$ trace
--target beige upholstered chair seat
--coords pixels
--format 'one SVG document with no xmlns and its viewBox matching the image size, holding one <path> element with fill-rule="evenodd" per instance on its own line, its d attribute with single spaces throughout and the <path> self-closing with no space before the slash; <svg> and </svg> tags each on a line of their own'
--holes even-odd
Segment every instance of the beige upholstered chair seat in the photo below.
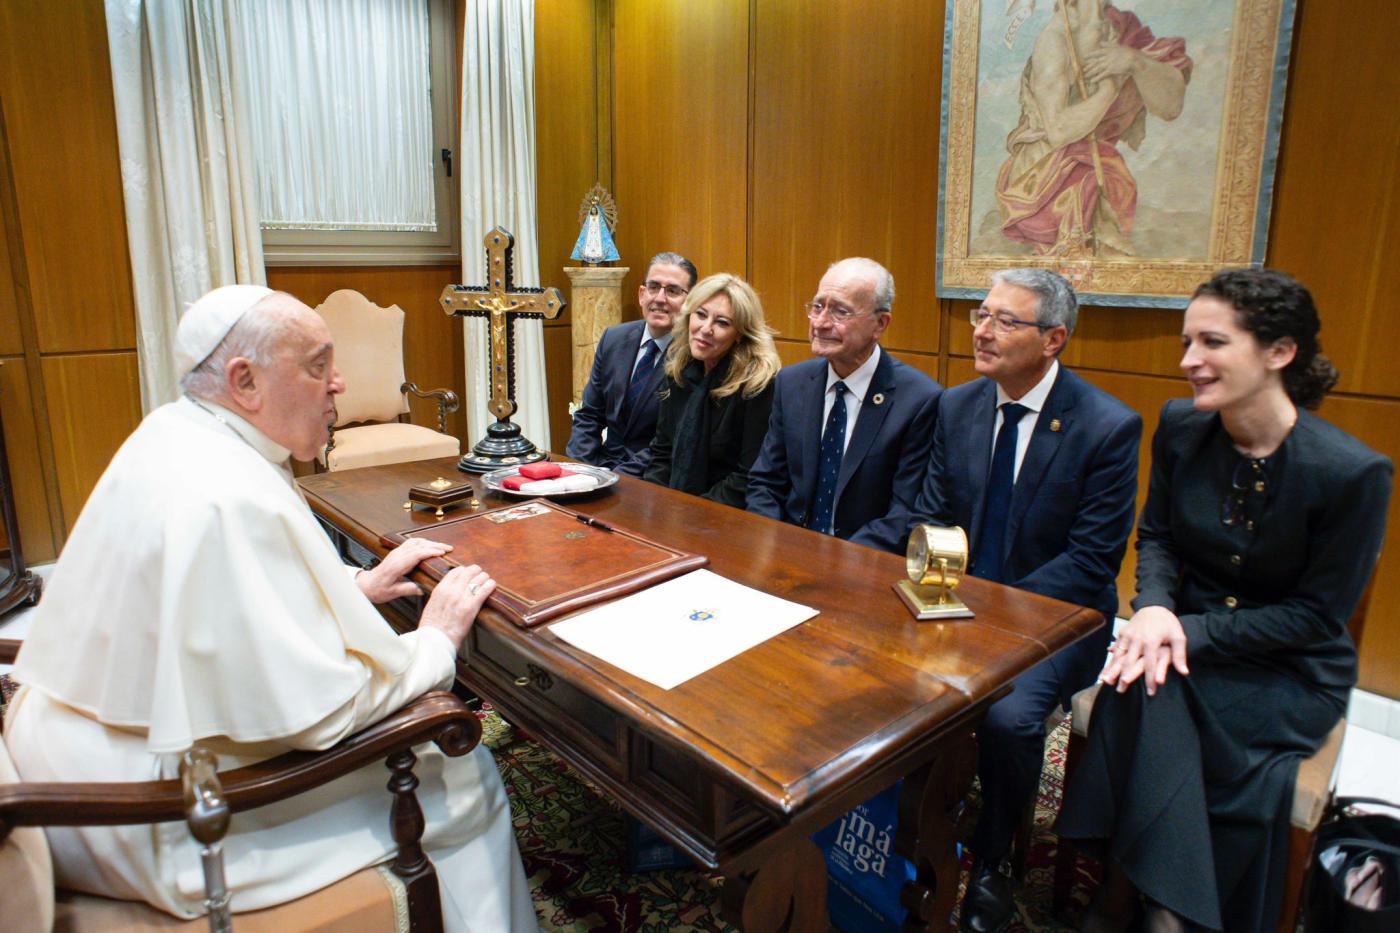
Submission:
<svg viewBox="0 0 1400 933">
<path fill-rule="evenodd" d="M 52 924 L 55 910 L 54 881 L 50 851 L 42 827 L 22 826 L 14 829 L 0 844 L 0 906 L 0 933 L 18 933 L 30 930 L 48 930 Z M 0 740 L 0 785 L 18 783 L 19 777 L 4 743 Z"/>
<path fill-rule="evenodd" d="M 460 444 L 457 438 L 409 423 L 389 422 L 338 430 L 335 435 L 335 444 L 326 456 L 326 469 L 332 472 L 340 470 L 460 455 Z"/>
<path fill-rule="evenodd" d="M 240 933 L 334 933 L 338 931 L 407 931 L 408 923 L 401 882 L 390 873 L 378 868 L 368 868 L 296 901 L 261 910 L 234 914 L 234 928 Z M 141 903 L 116 900 L 66 891 L 58 892 L 53 933 L 174 933 L 205 933 L 209 927 L 208 919 L 180 920 Z"/>
<path fill-rule="evenodd" d="M 1343 718 L 1335 726 L 1317 752 L 1300 763 L 1292 806 L 1291 822 L 1294 827 L 1309 832 L 1316 830 L 1331 799 L 1331 794 L 1345 730 L 1346 722 Z M 1096 684 L 1075 694 L 1072 700 L 1072 729 L 1079 737 L 1087 737 L 1093 704 L 1101 685 Z"/>
</svg>

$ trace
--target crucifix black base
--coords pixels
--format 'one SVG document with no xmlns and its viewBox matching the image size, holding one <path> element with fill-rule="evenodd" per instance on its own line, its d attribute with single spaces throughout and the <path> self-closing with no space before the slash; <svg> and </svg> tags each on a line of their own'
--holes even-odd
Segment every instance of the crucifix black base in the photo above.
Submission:
<svg viewBox="0 0 1400 933">
<path fill-rule="evenodd" d="M 519 426 L 509 421 L 496 421 L 488 427 L 486 436 L 473 447 L 470 453 L 461 457 L 458 464 L 459 471 L 471 473 L 483 473 L 498 469 L 535 462 L 547 459 L 547 453 L 538 449 L 535 444 L 524 437 Z"/>
</svg>

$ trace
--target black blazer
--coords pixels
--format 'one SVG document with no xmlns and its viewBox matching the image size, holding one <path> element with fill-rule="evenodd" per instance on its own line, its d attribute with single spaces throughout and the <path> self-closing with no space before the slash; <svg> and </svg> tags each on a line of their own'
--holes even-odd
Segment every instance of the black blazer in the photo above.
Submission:
<svg viewBox="0 0 1400 933">
<path fill-rule="evenodd" d="M 916 369 L 900 362 L 883 349 L 845 452 L 835 494 L 834 535 L 876 548 L 905 552 L 903 523 L 874 524 L 892 509 L 911 508 L 925 469 L 941 386 Z M 762 450 L 750 473 L 748 511 L 805 527 L 809 519 L 816 488 L 828 365 L 824 358 L 816 358 L 782 369 L 777 377 L 772 416 Z"/>
<path fill-rule="evenodd" d="M 664 363 L 658 362 L 638 405 L 624 419 L 622 410 L 645 324 L 640 319 L 609 327 L 599 340 L 592 369 L 579 407 L 574 413 L 571 437 L 566 447 L 567 455 L 583 462 L 639 476 L 644 473 L 650 458 L 650 443 L 656 427 L 660 387 L 664 380 Z M 603 439 L 604 427 L 608 436 Z"/>
<path fill-rule="evenodd" d="M 1008 520 L 1003 582 L 1007 585 L 1097 609 L 1112 619 L 1118 611 L 1116 579 L 1133 524 L 1142 418 L 1125 405 L 1061 366 L 1034 429 L 1015 484 Z M 905 531 L 921 522 L 964 527 L 974 554 L 986 497 L 996 410 L 996 383 L 981 378 L 944 392 L 924 483 Z"/>
<path fill-rule="evenodd" d="M 1165 404 L 1155 436 L 1148 494 L 1139 525 L 1136 608 L 1161 605 L 1178 614 L 1187 638 L 1188 658 L 1276 670 L 1327 689 L 1342 705 L 1356 679 L 1356 650 L 1345 628 L 1374 568 L 1384 536 L 1393 472 L 1391 461 L 1329 423 L 1304 410 L 1280 448 L 1265 461 L 1265 492 L 1250 492 L 1242 503 L 1242 520 L 1227 528 L 1220 519 L 1239 458 L 1217 414 L 1196 411 L 1189 400 L 1173 400 Z"/>
<path fill-rule="evenodd" d="M 738 508 L 744 508 L 750 468 L 758 454 L 768 425 L 774 391 L 774 380 L 754 397 L 745 398 L 738 392 L 719 399 L 709 397 L 704 401 L 709 410 L 701 413 L 709 428 L 708 437 L 697 436 L 687 429 L 682 417 L 688 403 L 699 393 L 708 391 L 709 384 L 702 377 L 702 364 L 693 360 L 687 368 L 685 383 L 679 385 L 668 377 L 660 405 L 656 432 L 651 445 L 650 463 L 644 475 L 647 480 L 685 491 Z M 715 370 L 715 383 L 722 379 L 723 370 Z M 695 471 L 696 460 L 703 460 L 703 467 Z"/>
</svg>

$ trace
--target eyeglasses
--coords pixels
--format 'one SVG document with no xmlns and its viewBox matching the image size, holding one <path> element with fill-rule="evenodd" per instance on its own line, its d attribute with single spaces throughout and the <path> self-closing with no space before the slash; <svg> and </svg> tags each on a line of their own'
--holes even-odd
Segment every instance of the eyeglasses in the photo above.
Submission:
<svg viewBox="0 0 1400 933">
<path fill-rule="evenodd" d="M 647 281 L 643 283 L 643 287 L 649 295 L 655 296 L 658 293 L 664 291 L 667 296 L 672 299 L 678 299 L 682 298 L 688 294 L 688 289 L 686 289 L 674 284 L 665 284 L 653 281 Z"/>
<path fill-rule="evenodd" d="M 1226 527 L 1233 527 L 1241 522 L 1245 517 L 1245 503 L 1250 492 L 1265 493 L 1267 488 L 1267 477 L 1263 470 L 1263 459 L 1242 459 L 1236 466 L 1232 474 L 1230 491 L 1222 503 L 1220 521 Z"/>
<path fill-rule="evenodd" d="M 814 321 L 820 318 L 824 312 L 835 324 L 844 324 L 868 312 L 855 310 L 832 302 L 816 301 L 811 301 L 803 305 L 809 318 Z"/>
<path fill-rule="evenodd" d="M 1035 327 L 1043 331 L 1052 325 L 1045 325 L 1035 321 L 1027 321 L 1016 318 L 1007 313 L 994 313 L 982 307 L 975 307 L 970 310 L 969 319 L 974 329 L 990 319 L 994 332 L 1003 335 L 1014 333 L 1019 327 Z"/>
</svg>

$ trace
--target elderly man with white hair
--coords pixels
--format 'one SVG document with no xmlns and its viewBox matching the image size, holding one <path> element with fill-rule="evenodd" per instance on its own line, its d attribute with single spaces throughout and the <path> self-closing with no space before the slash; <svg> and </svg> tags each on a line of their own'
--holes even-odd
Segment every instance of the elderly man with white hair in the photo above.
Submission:
<svg viewBox="0 0 1400 933">
<path fill-rule="evenodd" d="M 176 777 L 180 754 L 197 742 L 215 751 L 228 769 L 297 749 L 324 749 L 427 691 L 451 684 L 459 649 L 494 581 L 477 566 L 455 568 L 430 595 L 417 631 L 395 635 L 371 604 L 419 591 L 404 575 L 446 546 L 410 541 L 369 572 L 345 567 L 293 484 L 289 457 L 308 460 L 326 443 L 338 393 L 344 391 L 328 330 L 317 314 L 293 297 L 257 286 L 229 286 L 212 291 L 189 308 L 177 331 L 177 361 L 185 396 L 150 413 L 114 456 L 74 527 L 18 659 L 15 677 L 23 684 L 6 715 L 5 740 L 23 779 L 33 781 L 151 780 Z M 372 766 L 292 800 L 238 815 L 224 844 L 233 909 L 250 910 L 291 900 L 392 856 L 395 846 L 383 816 L 384 771 Z M 420 797 L 428 824 L 423 843 L 437 867 L 447 930 L 495 931 L 537 928 L 512 831 L 508 801 L 489 752 L 480 747 L 461 759 L 448 759 L 429 746 L 419 753 Z M 49 829 L 58 880 L 64 887 L 146 902 L 182 918 L 203 913 L 199 851 L 182 825 Z"/>
<path fill-rule="evenodd" d="M 923 373 L 883 350 L 878 341 L 891 322 L 895 291 L 894 277 L 883 265 L 869 258 L 851 257 L 832 263 L 818 284 L 816 295 L 806 305 L 813 358 L 782 369 L 776 378 L 772 412 L 763 447 L 749 474 L 747 510 L 876 548 L 904 552 L 902 516 L 911 508 L 920 488 L 942 387 Z"/>
</svg>

